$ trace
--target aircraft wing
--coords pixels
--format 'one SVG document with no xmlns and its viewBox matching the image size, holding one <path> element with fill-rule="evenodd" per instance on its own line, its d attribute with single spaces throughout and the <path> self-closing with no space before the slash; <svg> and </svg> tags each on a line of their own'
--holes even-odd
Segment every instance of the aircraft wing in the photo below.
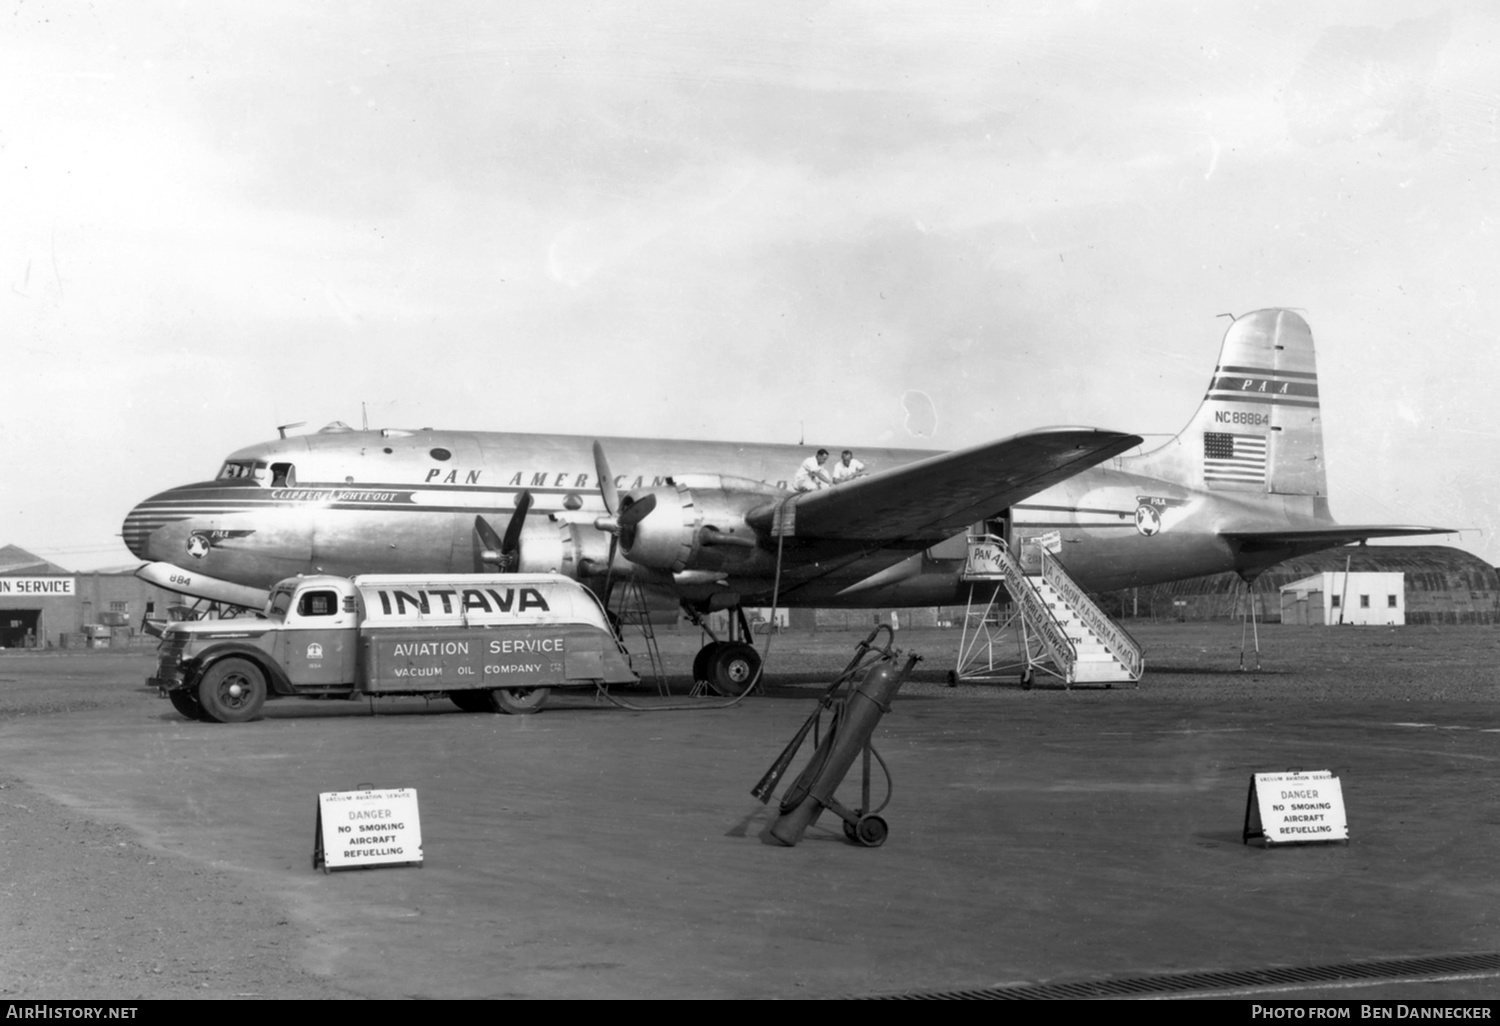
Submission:
<svg viewBox="0 0 1500 1026">
<path fill-rule="evenodd" d="M 1265 530 L 1236 530 L 1231 528 L 1220 531 L 1220 535 L 1228 540 L 1238 542 L 1243 551 L 1251 552 L 1313 545 L 1319 548 L 1327 548 L 1378 537 L 1399 537 L 1453 533 L 1452 529 L 1407 525 L 1351 525 L 1337 524 L 1324 527 L 1288 528 Z"/>
<path fill-rule="evenodd" d="M 1140 436 L 1088 428 L 1047 428 L 931 457 L 819 491 L 792 496 L 782 517 L 785 535 L 796 539 L 849 543 L 835 548 L 850 550 L 898 546 L 916 548 L 941 541 L 1019 501 L 1142 443 Z M 751 515 L 750 522 L 759 530 L 773 531 L 774 509 L 766 508 Z"/>
</svg>

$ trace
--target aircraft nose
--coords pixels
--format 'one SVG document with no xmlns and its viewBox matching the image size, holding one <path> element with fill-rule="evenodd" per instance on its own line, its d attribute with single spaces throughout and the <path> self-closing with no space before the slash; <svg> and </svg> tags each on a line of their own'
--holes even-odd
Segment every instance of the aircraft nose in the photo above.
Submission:
<svg viewBox="0 0 1500 1026">
<path fill-rule="evenodd" d="M 149 560 L 153 558 L 150 553 L 150 538 L 153 532 L 165 522 L 159 512 L 153 513 L 152 508 L 159 497 L 154 497 L 139 504 L 128 513 L 123 523 L 122 534 L 125 545 L 134 556 L 143 560 Z"/>
</svg>

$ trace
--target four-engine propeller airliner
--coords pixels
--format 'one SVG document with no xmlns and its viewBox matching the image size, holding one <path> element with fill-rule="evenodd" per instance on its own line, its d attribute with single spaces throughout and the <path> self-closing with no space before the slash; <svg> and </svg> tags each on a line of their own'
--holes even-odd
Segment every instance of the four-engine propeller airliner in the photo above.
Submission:
<svg viewBox="0 0 1500 1026">
<path fill-rule="evenodd" d="M 795 493 L 787 488 L 808 449 L 789 445 L 432 430 L 355 431 L 342 424 L 245 448 L 228 455 L 215 480 L 176 487 L 141 502 L 124 520 L 124 538 L 149 580 L 186 595 L 257 607 L 273 582 L 300 573 L 558 571 L 604 591 L 608 581 L 633 580 L 693 612 L 770 605 L 834 607 L 930 606 L 965 602 L 963 535 L 970 526 L 987 521 L 1016 545 L 1056 531 L 1064 566 L 1083 587 L 1097 592 L 1234 570 L 1248 580 L 1285 558 L 1372 537 L 1443 533 L 1446 529 L 1404 525 L 1339 525 L 1328 510 L 1320 409 L 1312 335 L 1303 317 L 1287 309 L 1267 309 L 1244 315 L 1230 324 L 1204 400 L 1186 428 L 1159 448 L 1126 456 L 1143 441 L 1136 435 L 1085 428 L 1047 428 L 949 453 L 858 447 L 869 474 L 825 490 Z M 758 663 L 754 650 L 742 641 L 706 646 L 697 665 L 713 683 L 738 681 Z"/>
</svg>

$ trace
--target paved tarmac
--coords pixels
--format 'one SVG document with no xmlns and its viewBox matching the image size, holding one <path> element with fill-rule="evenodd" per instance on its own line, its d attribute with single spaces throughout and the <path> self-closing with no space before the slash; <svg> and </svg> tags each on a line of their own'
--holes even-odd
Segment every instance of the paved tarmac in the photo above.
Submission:
<svg viewBox="0 0 1500 1026">
<path fill-rule="evenodd" d="M 899 696 L 875 737 L 894 778 L 887 843 L 874 850 L 847 844 L 837 819 L 827 813 L 793 849 L 762 842 L 771 813 L 748 793 L 811 710 L 822 680 L 789 678 L 731 710 L 637 713 L 570 697 L 531 717 L 461 713 L 444 702 L 383 701 L 373 717 L 364 703 L 271 702 L 262 721 L 236 727 L 190 722 L 137 686 L 138 703 L 0 723 L 0 756 L 10 774 L 92 820 L 126 826 L 169 863 L 225 875 L 283 905 L 306 939 L 300 964 L 352 997 L 776 998 L 917 994 L 1177 973 L 1500 952 L 1499 705 L 1476 701 L 1247 698 L 1214 702 L 1111 691 L 917 689 Z M 365 785 L 418 790 L 425 866 L 326 874 L 310 869 L 317 793 Z M 1334 770 L 1342 779 L 1351 843 L 1268 849 L 1240 841 L 1250 774 L 1292 768 Z M 1399 982 L 1262 988 L 1265 997 L 1500 997 L 1496 973 L 1464 972 Z M 858 765 L 840 795 L 857 798 Z"/>
</svg>

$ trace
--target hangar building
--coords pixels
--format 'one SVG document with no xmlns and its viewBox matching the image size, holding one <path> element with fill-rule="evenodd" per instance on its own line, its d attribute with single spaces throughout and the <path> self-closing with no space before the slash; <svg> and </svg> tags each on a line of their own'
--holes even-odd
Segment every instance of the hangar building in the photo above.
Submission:
<svg viewBox="0 0 1500 1026">
<path fill-rule="evenodd" d="M 0 649 L 14 648 L 153 647 L 157 640 L 141 632 L 141 623 L 147 615 L 165 619 L 168 607 L 182 599 L 135 577 L 132 570 L 72 572 L 13 545 L 0 546 Z"/>
<path fill-rule="evenodd" d="M 1267 623 L 1281 619 L 1281 588 L 1307 578 L 1326 573 L 1402 573 L 1404 585 L 1401 597 L 1407 624 L 1500 624 L 1500 577 L 1495 568 L 1472 554 L 1453 547 L 1429 545 L 1356 545 L 1336 548 L 1282 562 L 1260 576 L 1249 593 L 1253 598 L 1256 617 Z M 1245 611 L 1247 588 L 1236 574 L 1228 573 L 1111 593 L 1106 597 L 1106 610 L 1128 617 L 1190 620 L 1239 619 Z"/>
<path fill-rule="evenodd" d="M 1325 571 L 1284 586 L 1280 589 L 1281 623 L 1306 626 L 1361 625 L 1405 625 L 1405 591 L 1404 574 L 1399 572 L 1357 572 Z"/>
</svg>

